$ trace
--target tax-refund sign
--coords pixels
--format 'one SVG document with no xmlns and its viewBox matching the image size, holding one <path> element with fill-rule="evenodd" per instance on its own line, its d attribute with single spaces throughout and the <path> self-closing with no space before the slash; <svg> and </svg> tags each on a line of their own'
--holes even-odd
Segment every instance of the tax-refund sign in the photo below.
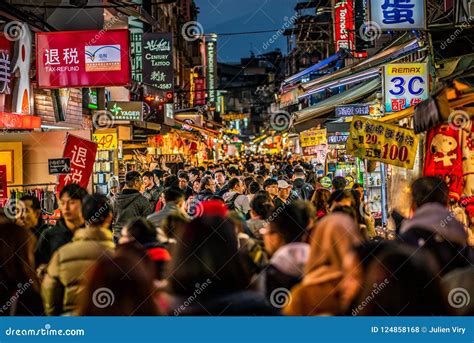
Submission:
<svg viewBox="0 0 474 343">
<path fill-rule="evenodd" d="M 413 168 L 415 158 L 418 144 L 418 137 L 413 130 L 402 128 L 398 126 L 362 117 L 354 116 L 350 128 L 350 133 L 346 145 L 346 151 L 354 156 L 364 159 L 377 161 L 402 167 L 409 169 Z"/>
<path fill-rule="evenodd" d="M 384 100 L 386 112 L 396 112 L 415 105 L 420 102 L 428 98 L 429 93 L 428 72 L 426 63 L 403 63 L 399 64 L 389 64 L 384 67 Z"/>
</svg>

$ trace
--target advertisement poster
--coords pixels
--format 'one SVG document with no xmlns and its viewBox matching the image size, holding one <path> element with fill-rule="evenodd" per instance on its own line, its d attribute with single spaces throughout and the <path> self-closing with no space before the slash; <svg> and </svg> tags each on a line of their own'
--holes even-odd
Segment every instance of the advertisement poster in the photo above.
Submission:
<svg viewBox="0 0 474 343">
<path fill-rule="evenodd" d="M 143 82 L 164 91 L 173 91 L 174 86 L 173 65 L 173 48 L 172 33 L 160 33 L 144 33 L 142 39 L 142 56 L 143 78 Z"/>
<path fill-rule="evenodd" d="M 70 173 L 59 175 L 59 183 L 57 188 L 57 192 L 60 192 L 64 186 L 75 182 L 86 190 L 92 173 L 97 151 L 97 143 L 73 135 L 67 134 L 66 143 L 63 155 L 63 158 L 70 158 Z"/>
<path fill-rule="evenodd" d="M 351 125 L 349 137 L 346 143 L 346 152 L 362 159 L 377 161 L 402 167 L 412 170 L 414 163 L 418 145 L 418 136 L 411 130 L 394 125 L 361 117 L 354 117 Z"/>
<path fill-rule="evenodd" d="M 129 35 L 128 30 L 102 30 L 55 32 L 40 32 L 36 34 L 36 56 L 38 84 L 40 88 L 62 88 L 108 86 L 124 86 L 129 84 L 130 71 L 129 54 Z"/>
<path fill-rule="evenodd" d="M 425 0 L 413 0 L 393 1 L 393 2 L 385 0 L 370 0 L 370 21 L 377 23 L 381 30 L 409 30 L 426 29 L 426 7 Z"/>
<path fill-rule="evenodd" d="M 403 63 L 399 64 L 388 64 L 384 69 L 384 77 L 383 81 L 384 87 L 384 94 L 385 112 L 396 112 L 415 105 L 420 102 L 427 99 L 429 95 L 428 69 L 426 63 Z"/>
<path fill-rule="evenodd" d="M 6 165 L 0 165 L 0 203 L 1 203 L 3 207 L 4 205 L 8 200 L 8 196 L 7 177 L 7 169 Z"/>
<path fill-rule="evenodd" d="M 326 131 L 326 129 L 317 129 L 313 130 L 310 130 L 304 131 L 300 133 L 300 142 L 302 148 L 307 147 L 320 145 L 325 144 L 327 144 Z"/>
</svg>

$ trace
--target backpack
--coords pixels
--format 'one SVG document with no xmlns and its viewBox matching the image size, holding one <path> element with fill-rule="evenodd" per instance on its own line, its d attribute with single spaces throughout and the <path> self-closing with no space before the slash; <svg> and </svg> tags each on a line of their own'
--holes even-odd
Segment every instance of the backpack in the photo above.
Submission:
<svg viewBox="0 0 474 343">
<path fill-rule="evenodd" d="M 301 188 L 295 188 L 295 191 L 298 197 L 303 200 L 310 200 L 312 196 L 313 191 L 313 187 L 309 184 L 308 183 L 304 183 Z"/>
<path fill-rule="evenodd" d="M 236 209 L 235 202 L 235 200 L 242 194 L 236 193 L 232 198 L 225 202 L 225 204 L 227 207 L 229 211 L 235 210 Z"/>
</svg>

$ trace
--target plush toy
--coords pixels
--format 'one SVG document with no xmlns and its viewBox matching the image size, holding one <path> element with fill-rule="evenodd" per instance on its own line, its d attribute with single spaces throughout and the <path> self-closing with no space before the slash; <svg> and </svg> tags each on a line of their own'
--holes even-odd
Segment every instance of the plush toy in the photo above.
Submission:
<svg viewBox="0 0 474 343">
<path fill-rule="evenodd" d="M 469 197 L 474 195 L 474 126 L 471 120 L 468 125 L 462 130 L 462 149 L 463 167 L 464 187 L 463 192 L 463 196 Z"/>
</svg>

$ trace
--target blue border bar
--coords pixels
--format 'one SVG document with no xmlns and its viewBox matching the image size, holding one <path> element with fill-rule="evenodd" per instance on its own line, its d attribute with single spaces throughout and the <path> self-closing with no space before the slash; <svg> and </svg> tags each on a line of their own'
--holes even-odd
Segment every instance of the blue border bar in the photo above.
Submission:
<svg viewBox="0 0 474 343">
<path fill-rule="evenodd" d="M 37 317 L 33 318 L 21 317 L 0 317 L 0 343 L 19 342 L 157 342 L 163 343 L 172 342 L 203 342 L 207 343 L 218 342 L 292 342 L 319 342 L 362 342 L 366 343 L 375 342 L 418 342 L 447 342 L 452 343 L 463 342 L 474 343 L 474 317 L 271 317 L 109 317 Z M 53 330 L 68 330 L 74 329 L 84 330 L 84 336 L 64 336 L 52 335 Z M 25 336 L 15 334 L 28 329 L 36 335 Z M 430 333 L 433 328 L 442 327 L 444 332 Z"/>
</svg>

